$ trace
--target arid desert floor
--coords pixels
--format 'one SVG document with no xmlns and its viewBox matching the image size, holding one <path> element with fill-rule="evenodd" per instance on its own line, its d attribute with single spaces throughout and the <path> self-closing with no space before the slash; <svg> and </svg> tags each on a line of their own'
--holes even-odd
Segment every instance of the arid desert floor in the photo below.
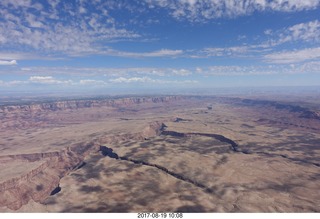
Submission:
<svg viewBox="0 0 320 219">
<path fill-rule="evenodd" d="M 320 212 L 320 103 L 310 102 L 309 104 L 296 101 L 246 99 L 241 97 L 187 96 L 172 96 L 168 97 L 131 97 L 112 100 L 82 101 L 39 104 L 0 106 L 0 192 L 0 212 Z"/>
</svg>

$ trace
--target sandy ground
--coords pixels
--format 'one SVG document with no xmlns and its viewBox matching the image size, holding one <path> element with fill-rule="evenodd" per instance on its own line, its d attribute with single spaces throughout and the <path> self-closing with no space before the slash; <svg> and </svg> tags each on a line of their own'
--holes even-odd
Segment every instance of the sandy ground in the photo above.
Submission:
<svg viewBox="0 0 320 219">
<path fill-rule="evenodd" d="M 74 143 L 93 140 L 103 136 L 141 132 L 148 123 L 154 121 L 164 121 L 167 130 L 182 133 L 205 133 L 222 135 L 238 144 L 239 152 L 233 151 L 229 144 L 210 137 L 195 135 L 184 137 L 162 135 L 139 141 L 129 139 L 105 146 L 113 149 L 117 155 L 159 166 L 202 185 L 210 191 L 175 177 L 158 168 L 103 156 L 100 152 L 93 152 L 85 158 L 85 164 L 82 168 L 72 171 L 60 181 L 61 192 L 49 197 L 42 203 L 37 203 L 31 200 L 16 212 L 169 212 L 173 211 L 182 212 L 320 212 L 320 179 L 319 168 L 320 150 L 319 143 L 320 135 L 319 131 L 305 128 L 283 127 L 276 124 L 262 124 L 256 121 L 269 115 L 266 113 L 254 112 L 249 108 L 204 100 L 202 101 L 187 101 L 171 105 L 164 105 L 132 106 L 121 112 L 111 109 L 60 113 L 50 115 L 49 121 L 57 121 L 45 127 L 32 127 L 26 130 L 8 130 L 0 134 L 0 156 L 13 155 L 54 151 L 58 151 Z M 9 160 L 10 166 L 14 171 L 1 171 L 1 181 L 23 175 L 27 171 L 41 163 L 21 161 L 13 162 Z M 269 111 L 274 117 L 287 119 L 292 117 L 280 112 Z M 0 207 L 1 212 L 13 211 L 5 207 Z M 207 110 L 207 104 L 212 104 L 213 110 Z M 171 119 L 176 117 L 184 119 L 178 122 Z M 57 120 L 55 118 L 69 118 Z M 2 161 L 2 166 L 7 165 Z M 306 120 L 302 124 L 308 124 Z"/>
</svg>

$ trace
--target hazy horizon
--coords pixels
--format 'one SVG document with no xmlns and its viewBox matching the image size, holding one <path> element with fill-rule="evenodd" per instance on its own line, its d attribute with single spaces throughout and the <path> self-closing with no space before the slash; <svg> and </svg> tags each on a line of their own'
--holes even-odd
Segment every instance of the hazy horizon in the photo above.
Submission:
<svg viewBox="0 0 320 219">
<path fill-rule="evenodd" d="M 240 97 L 247 98 L 279 100 L 287 102 L 291 100 L 291 99 L 296 101 L 301 98 L 302 103 L 304 100 L 316 102 L 320 93 L 320 86 L 287 86 L 283 87 L 275 86 L 270 86 L 268 87 L 237 87 L 229 88 L 231 87 L 219 88 L 199 88 L 192 90 L 189 89 L 172 91 L 142 90 L 126 90 L 110 92 L 104 91 L 94 91 L 90 92 L 72 91 L 37 92 L 31 91 L 12 91 L 2 92 L 0 98 L 0 105 L 21 104 L 27 104 L 35 102 L 42 102 L 62 100 L 92 99 L 119 98 L 125 97 L 158 96 L 169 96 L 173 95 L 182 96 L 208 96 L 231 97 Z"/>
</svg>

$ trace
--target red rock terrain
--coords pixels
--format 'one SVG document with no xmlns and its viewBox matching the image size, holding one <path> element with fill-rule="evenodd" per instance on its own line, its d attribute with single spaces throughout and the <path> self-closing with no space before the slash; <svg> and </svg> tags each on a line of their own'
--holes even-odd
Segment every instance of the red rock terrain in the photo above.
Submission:
<svg viewBox="0 0 320 219">
<path fill-rule="evenodd" d="M 41 153 L 23 154 L 19 154 L 0 156 L 0 164 L 13 163 L 18 160 L 26 162 L 33 162 L 42 161 L 41 165 L 33 169 L 29 170 L 28 174 L 6 180 L 0 183 L 0 206 L 4 206 L 10 209 L 15 210 L 26 204 L 31 200 L 41 203 L 51 194 L 53 190 L 59 186 L 60 179 L 67 174 L 81 165 L 84 157 L 93 151 L 98 151 L 101 143 L 105 144 L 128 140 L 140 140 L 160 134 L 162 128 L 163 130 L 163 123 L 159 122 L 152 122 L 139 133 L 113 135 L 104 137 L 100 137 L 92 142 L 88 142 L 72 145 L 65 148 L 60 151 L 56 151 Z M 174 97 L 142 98 L 126 98 L 114 100 L 86 101 L 69 101 L 16 106 L 2 106 L 0 112 L 2 123 L 2 128 L 8 129 L 13 128 L 26 128 L 32 126 L 38 127 L 39 123 L 33 121 L 41 114 L 46 114 L 55 111 L 65 111 L 74 109 L 79 110 L 83 108 L 116 107 L 116 108 L 129 106 L 130 105 L 150 103 L 160 103 L 174 101 L 181 99 L 181 97 Z M 21 123 L 12 125 L 12 120 L 23 120 L 25 123 Z"/>
<path fill-rule="evenodd" d="M 72 100 L 55 102 L 45 103 L 40 103 L 25 105 L 18 105 L 0 106 L 0 111 L 1 129 L 6 129 L 13 128 L 17 129 L 45 125 L 54 121 L 46 116 L 46 114 L 54 112 L 60 112 L 68 111 L 86 109 L 94 109 L 107 107 L 116 109 L 120 110 L 129 106 L 140 104 L 157 103 L 168 103 L 184 99 L 180 96 L 165 96 L 163 97 L 139 97 L 125 98 L 113 99 L 91 100 Z"/>
<path fill-rule="evenodd" d="M 306 191 L 302 192 L 300 184 L 309 179 L 320 180 L 314 173 L 319 166 L 319 149 L 315 143 L 320 125 L 319 112 L 303 107 L 271 101 L 252 100 L 235 98 L 168 96 L 170 97 L 141 97 L 93 100 L 75 100 L 0 107 L 0 116 L 2 135 L 0 142 L 0 167 L 7 167 L 6 171 L 1 171 L 0 190 L 0 209 L 18 210 L 35 202 L 42 206 L 46 206 L 47 211 L 55 211 L 46 205 L 53 200 L 60 200 L 61 206 L 73 204 L 68 202 L 69 198 L 77 199 L 77 192 L 81 195 L 85 195 L 82 190 L 94 192 L 99 187 L 91 186 L 92 178 L 87 185 L 86 179 L 78 182 L 82 189 L 68 195 L 66 188 L 70 182 L 76 183 L 75 173 L 90 170 L 88 174 L 97 174 L 115 169 L 114 174 L 119 172 L 116 162 L 121 162 L 118 168 L 127 166 L 133 168 L 132 176 L 138 183 L 139 179 L 133 174 L 142 166 L 162 177 L 162 173 L 173 178 L 168 181 L 169 187 L 162 191 L 171 190 L 182 196 L 193 196 L 186 190 L 180 190 L 178 185 L 182 184 L 199 195 L 191 200 L 208 199 L 198 203 L 204 211 L 276 211 L 269 201 L 264 209 L 257 206 L 253 209 L 247 206 L 257 194 L 255 190 L 251 195 L 249 188 L 256 188 L 260 197 L 265 196 L 269 197 L 293 176 L 289 175 L 280 180 L 281 174 L 275 169 L 277 165 L 290 173 L 290 168 L 295 168 L 296 174 L 302 176 L 299 180 L 295 178 L 291 181 L 296 183 L 285 188 L 291 198 L 285 194 L 280 197 L 280 211 L 290 211 L 290 202 L 299 207 L 292 207 L 292 211 L 319 211 L 317 197 L 313 192 L 318 187 L 313 183 L 306 183 Z M 269 173 L 270 179 L 266 178 L 250 164 L 255 158 L 263 170 Z M 111 206 L 87 209 L 82 206 L 78 212 L 96 211 L 113 211 Z M 173 197 L 172 209 L 186 209 L 177 197 Z M 106 156 L 114 161 L 102 161 L 101 152 Z M 108 166 L 103 167 L 99 166 L 105 162 L 114 165 L 110 170 Z M 211 203 L 219 203 L 227 208 L 213 207 Z M 86 164 L 87 160 L 93 160 L 98 157 L 97 163 Z M 116 192 L 109 197 L 117 200 L 119 194 Z M 109 184 L 104 177 L 99 186 Z M 57 204 L 57 211 L 68 211 Z M 137 205 L 124 211 L 138 210 Z M 154 186 L 147 187 L 146 191 L 153 192 Z M 146 173 L 147 181 L 155 179 Z M 241 174 L 248 174 L 248 179 L 241 178 Z M 143 204 L 148 209 L 153 209 L 152 205 Z M 158 180 L 166 185 L 165 177 Z M 233 185 L 235 179 L 240 179 L 239 184 Z M 303 199 L 301 206 L 294 201 Z M 137 189 L 130 184 L 129 191 Z M 245 191 L 246 197 L 241 196 L 241 191 Z M 310 199 L 306 198 L 303 194 L 310 194 Z M 267 193 L 260 194 L 264 187 Z M 225 186 L 233 184 L 231 190 Z M 303 134 L 304 140 L 301 134 L 310 131 L 309 135 Z M 229 206 L 230 199 L 235 203 Z M 246 169 L 240 170 L 239 164 Z M 70 206 L 71 211 L 78 209 Z M 91 170 L 91 166 L 98 168 Z M 233 200 L 231 194 L 237 198 Z M 259 197 L 259 202 L 264 203 Z M 39 211 L 45 211 L 42 207 Z"/>
<path fill-rule="evenodd" d="M 31 170 L 25 175 L 5 181 L 0 184 L 0 205 L 5 206 L 13 210 L 17 210 L 23 205 L 28 203 L 31 199 L 36 202 L 40 202 L 46 199 L 50 194 L 59 184 L 60 179 L 81 164 L 85 156 L 92 150 L 96 150 L 94 143 L 86 143 L 88 144 L 74 145 L 69 147 L 61 151 L 57 152 L 39 153 L 31 154 L 9 155 L 4 158 L 10 158 L 14 161 L 17 160 L 23 160 L 27 162 L 44 161 L 41 165 L 36 168 Z M 0 161 L 5 157 L 0 157 Z"/>
</svg>

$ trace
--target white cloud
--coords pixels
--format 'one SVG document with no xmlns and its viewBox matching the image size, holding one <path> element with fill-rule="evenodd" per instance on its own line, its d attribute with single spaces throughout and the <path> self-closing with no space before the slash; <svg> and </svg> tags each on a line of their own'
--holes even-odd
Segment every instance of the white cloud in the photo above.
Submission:
<svg viewBox="0 0 320 219">
<path fill-rule="evenodd" d="M 103 54 L 112 56 L 129 57 L 137 58 L 150 57 L 175 57 L 183 54 L 183 51 L 181 50 L 177 50 L 163 49 L 150 52 L 129 52 L 116 50 L 110 49 L 100 53 Z"/>
<path fill-rule="evenodd" d="M 10 87 L 14 86 L 12 87 L 17 86 L 24 85 L 30 83 L 27 81 L 22 81 L 15 80 L 11 81 L 0 81 L 0 85 L 6 87 Z"/>
<path fill-rule="evenodd" d="M 162 49 L 160 50 L 148 53 L 144 53 L 144 55 L 142 56 L 149 57 L 153 57 L 170 56 L 176 56 L 181 54 L 184 52 L 181 50 L 174 50 L 166 49 Z"/>
<path fill-rule="evenodd" d="M 0 52 L 0 59 L 5 60 L 11 60 L 9 59 L 18 60 L 33 60 L 37 59 L 48 60 L 57 60 L 58 58 L 47 56 L 41 56 L 29 53 L 19 52 L 21 53 L 13 52 L 15 53 L 4 52 Z"/>
<path fill-rule="evenodd" d="M 275 63 L 288 63 L 301 61 L 306 60 L 314 59 L 319 58 L 317 54 L 318 50 L 313 48 L 307 48 L 302 50 L 290 51 L 276 52 L 281 45 L 287 43 L 300 43 L 302 42 L 311 44 L 305 44 L 305 46 L 311 45 L 316 46 L 314 45 L 320 42 L 320 21 L 314 20 L 309 22 L 297 24 L 281 30 L 276 31 L 268 29 L 264 31 L 264 34 L 268 36 L 269 39 L 259 44 L 243 45 L 239 46 L 227 47 L 219 47 L 205 48 L 199 51 L 192 51 L 191 55 L 189 54 L 191 58 L 221 57 L 235 57 L 258 58 L 264 61 Z"/>
<path fill-rule="evenodd" d="M 319 0 L 302 0 L 304 1 L 298 0 L 271 0 L 273 1 L 268 1 L 268 8 L 269 6 L 272 10 L 279 11 L 297 11 L 309 9 L 313 9 L 319 6 Z"/>
<path fill-rule="evenodd" d="M 26 85 L 42 85 L 59 86 L 63 85 L 65 87 L 74 87 L 86 85 L 84 86 L 89 87 L 103 86 L 108 85 L 108 83 L 104 81 L 100 80 L 84 79 L 78 81 L 72 80 L 59 80 L 51 76 L 32 76 L 28 78 L 30 79 L 24 80 L 3 81 L 0 81 L 0 84 L 7 87 L 11 86 Z"/>
<path fill-rule="evenodd" d="M 249 46 L 236 46 L 234 47 L 229 47 L 221 48 L 223 47 L 210 48 L 206 48 L 202 50 L 199 52 L 200 56 L 203 55 L 208 56 L 206 57 L 213 56 L 239 56 L 249 52 L 250 51 L 252 51 L 252 48 Z"/>
<path fill-rule="evenodd" d="M 93 72 L 97 72 L 104 73 L 105 76 L 111 76 L 115 77 L 120 76 L 124 77 L 125 76 L 139 76 L 143 75 L 164 76 L 173 76 L 171 75 L 184 76 L 191 75 L 192 73 L 193 72 L 188 69 L 180 68 L 159 68 L 145 67 L 142 67 L 138 68 L 105 68 L 95 69 L 93 68 L 89 71 Z"/>
<path fill-rule="evenodd" d="M 46 51 L 75 55 L 91 53 L 95 53 L 103 50 L 103 45 L 105 42 L 125 39 L 135 39 L 140 37 L 140 35 L 131 31 L 127 30 L 119 25 L 115 22 L 108 22 L 114 19 L 107 13 L 106 7 L 101 7 L 102 4 L 96 1 L 81 1 L 80 4 L 72 4 L 68 1 L 49 1 L 50 7 L 43 7 L 41 3 L 32 1 L 2 0 L 0 3 L 0 19 L 3 20 L 0 24 L 0 46 L 13 47 L 16 51 L 22 47 L 26 47 L 30 50 Z M 85 10 L 84 6 L 94 8 L 94 10 Z"/>
<path fill-rule="evenodd" d="M 264 31 L 264 34 L 268 35 L 272 35 L 273 31 L 270 29 L 268 29 Z"/>
<path fill-rule="evenodd" d="M 185 76 L 190 75 L 193 73 L 189 70 L 185 69 L 171 69 L 172 73 L 176 75 Z"/>
<path fill-rule="evenodd" d="M 51 76 L 31 76 L 28 81 L 32 83 L 43 84 L 72 84 L 72 81 L 70 80 L 58 80 L 54 78 Z"/>
<path fill-rule="evenodd" d="M 144 83 L 148 82 L 153 83 L 157 81 L 155 80 L 154 80 L 148 77 L 136 77 L 128 78 L 121 77 L 114 79 L 112 79 L 108 80 L 112 83 L 128 83 L 137 82 Z"/>
<path fill-rule="evenodd" d="M 36 28 L 40 28 L 44 27 L 44 23 L 43 25 L 42 21 L 40 21 L 39 17 L 36 16 L 30 13 L 28 13 L 25 18 L 26 18 L 27 23 L 28 21 L 28 26 L 31 27 Z"/>
<path fill-rule="evenodd" d="M 320 41 L 320 23 L 318 20 L 314 20 L 307 23 L 301 23 L 293 26 L 289 28 L 289 31 L 291 31 L 294 40 L 301 39 L 305 41 Z"/>
<path fill-rule="evenodd" d="M 312 73 L 319 74 L 320 70 L 320 61 L 310 61 L 312 62 L 308 62 L 300 64 L 291 64 L 292 73 Z"/>
<path fill-rule="evenodd" d="M 101 51 L 96 48 L 90 48 L 89 44 L 79 45 L 75 45 L 71 43 L 73 41 L 70 39 L 68 39 L 68 42 L 62 42 L 61 44 L 57 45 L 55 49 L 57 50 L 61 49 L 62 50 L 69 48 L 70 50 L 67 52 L 69 56 L 75 56 L 91 54 L 96 54 L 110 56 L 128 57 L 135 58 L 142 58 L 163 57 L 177 57 L 183 55 L 184 51 L 182 50 L 176 50 L 164 49 L 148 52 L 131 52 L 109 49 L 101 50 Z M 33 54 L 27 53 L 6 53 L 0 52 L 0 59 L 4 59 L 29 60 L 39 59 L 44 60 L 53 60 L 62 59 L 56 57 L 53 55 L 41 56 Z M 54 49 L 54 44 L 48 44 L 44 46 L 49 49 L 50 48 Z M 70 33 L 71 35 L 76 33 Z M 36 48 L 42 48 L 40 46 Z"/>
<path fill-rule="evenodd" d="M 149 83 L 166 84 L 191 84 L 198 83 L 198 81 L 194 80 L 165 80 L 153 79 L 149 77 L 134 77 L 128 78 L 121 77 L 117 78 L 108 80 L 112 83 Z"/>
<path fill-rule="evenodd" d="M 0 65 L 17 65 L 17 61 L 15 60 L 7 61 L 9 60 L 0 60 Z"/>
<path fill-rule="evenodd" d="M 298 41 L 311 42 L 319 42 L 320 40 L 320 23 L 318 20 L 314 20 L 309 22 L 297 24 L 290 27 L 286 29 L 279 34 L 279 38 L 276 42 L 276 44 L 280 44 L 288 42 Z"/>
<path fill-rule="evenodd" d="M 319 0 L 253 0 L 247 1 L 249 0 L 185 0 L 181 1 L 171 0 L 145 0 L 148 4 L 154 8 L 159 7 L 165 8 L 169 10 L 172 16 L 178 19 L 187 19 L 191 21 L 199 21 L 218 18 L 225 17 L 234 17 L 246 15 L 251 14 L 256 11 L 265 11 L 269 10 L 278 11 L 288 12 L 306 10 L 314 9 L 319 6 L 320 2 Z"/>
<path fill-rule="evenodd" d="M 242 45 L 224 48 L 206 48 L 200 51 L 193 51 L 188 54 L 186 50 L 175 50 L 168 48 L 146 52 L 134 52 L 114 50 L 104 46 L 109 42 L 124 40 L 133 40 L 142 39 L 141 35 L 128 29 L 111 16 L 110 11 L 125 8 L 129 11 L 138 13 L 148 10 L 167 9 L 172 16 L 178 19 L 187 19 L 191 21 L 201 21 L 210 19 L 242 16 L 261 11 L 294 11 L 309 10 L 319 7 L 320 0 L 199 0 L 147 0 L 143 2 L 121 1 L 96 1 L 82 0 L 73 5 L 69 1 L 51 0 L 45 8 L 44 3 L 30 0 L 21 1 L 15 0 L 1 0 L 0 5 L 0 46 L 7 48 L 12 48 L 16 51 L 22 50 L 37 51 L 44 54 L 59 55 L 77 56 L 95 54 L 113 56 L 139 58 L 156 57 L 181 57 L 200 58 L 216 56 L 245 56 L 255 54 L 258 49 L 277 46 L 283 43 L 298 41 L 311 42 L 320 42 L 320 22 L 316 20 L 305 23 L 298 24 L 278 32 L 266 29 L 265 34 L 274 38 L 260 45 Z M 13 59 L 18 60 L 22 59 L 51 58 L 47 56 L 38 57 L 23 53 L 10 54 L 6 57 L 0 53 L 0 59 L 6 60 Z M 137 5 L 134 9 L 132 5 Z"/>
<path fill-rule="evenodd" d="M 196 69 L 196 73 L 203 75 L 220 76 L 224 75 L 224 76 L 245 75 L 261 75 L 276 74 L 275 67 L 273 66 L 209 66 L 211 67 L 204 68 L 200 68 Z"/>
<path fill-rule="evenodd" d="M 21 7 L 28 7 L 28 8 L 32 6 L 32 1 L 30 0 L 2 0 L 1 3 L 5 6 L 7 7 L 10 6 L 16 9 L 20 8 Z"/>
<path fill-rule="evenodd" d="M 200 67 L 196 68 L 194 72 L 199 75 L 210 76 L 233 76 L 238 75 L 236 76 L 257 75 L 264 75 L 295 74 L 306 74 L 308 73 L 319 74 L 320 70 L 320 61 L 312 61 L 310 62 L 302 63 L 298 63 L 292 64 L 282 63 L 263 65 L 254 65 L 236 66 L 238 65 L 230 66 L 214 66 L 204 67 L 200 68 Z"/>
<path fill-rule="evenodd" d="M 317 48 L 310 48 L 299 50 L 292 51 L 280 52 L 268 54 L 264 56 L 265 61 L 272 63 L 294 63 L 307 61 L 320 59 L 320 47 L 315 47 Z"/>
<path fill-rule="evenodd" d="M 318 58 L 310 61 L 306 60 L 303 62 L 277 62 L 274 64 L 250 65 L 236 65 L 230 66 L 226 65 L 206 66 L 201 66 L 183 69 L 179 68 L 99 68 L 60 68 L 48 68 L 30 67 L 21 69 L 19 68 L 9 68 L 7 74 L 23 78 L 27 75 L 33 74 L 28 79 L 8 81 L 0 80 L 0 86 L 8 88 L 31 88 L 44 87 L 60 89 L 61 87 L 73 89 L 82 89 L 102 87 L 139 86 L 148 86 L 152 87 L 157 86 L 182 86 L 186 85 L 191 86 L 197 84 L 201 85 L 201 81 L 206 80 L 213 80 L 214 77 L 229 76 L 268 75 L 312 74 L 320 74 L 320 61 Z M 312 53 L 320 54 L 319 48 Z M 56 77 L 44 74 L 53 74 L 56 73 Z"/>
<path fill-rule="evenodd" d="M 21 67 L 21 71 L 31 71 L 32 69 L 31 68 L 27 68 L 23 67 L 22 69 Z"/>
<path fill-rule="evenodd" d="M 62 88 L 60 87 L 80 89 L 103 87 L 110 86 L 141 86 L 155 86 L 159 85 L 168 86 L 192 85 L 198 83 L 198 79 L 203 79 L 207 77 L 234 76 L 260 75 L 299 74 L 306 74 L 308 73 L 319 74 L 320 70 L 320 46 L 316 48 L 282 52 L 274 52 L 266 55 L 260 54 L 259 58 L 270 64 L 241 65 L 225 66 L 218 65 L 214 66 L 203 66 L 180 68 L 160 68 L 152 67 L 122 68 L 87 68 L 65 67 L 38 67 L 6 68 L 6 74 L 19 78 L 30 77 L 26 80 L 4 81 L 2 78 L 1 86 L 5 87 L 32 86 L 33 88 L 42 85 L 47 85 L 52 88 Z M 229 49 L 232 51 L 246 51 L 242 49 Z M 211 53 L 217 49 L 212 49 Z M 250 51 L 250 46 L 247 50 Z"/>
<path fill-rule="evenodd" d="M 104 81 L 100 80 L 84 79 L 85 80 L 80 80 L 79 83 L 81 85 L 106 85 L 108 84 Z"/>
<path fill-rule="evenodd" d="M 192 70 L 185 68 L 167 68 L 147 67 L 125 68 L 98 68 L 64 67 L 35 67 L 29 66 L 31 67 L 14 68 L 6 70 L 11 74 L 22 75 L 27 75 L 31 76 L 36 75 L 48 76 L 57 75 L 65 77 L 92 77 L 96 76 L 113 77 L 138 77 L 151 75 L 154 76 L 162 76 L 160 77 L 169 76 L 183 76 L 192 75 Z"/>
</svg>

